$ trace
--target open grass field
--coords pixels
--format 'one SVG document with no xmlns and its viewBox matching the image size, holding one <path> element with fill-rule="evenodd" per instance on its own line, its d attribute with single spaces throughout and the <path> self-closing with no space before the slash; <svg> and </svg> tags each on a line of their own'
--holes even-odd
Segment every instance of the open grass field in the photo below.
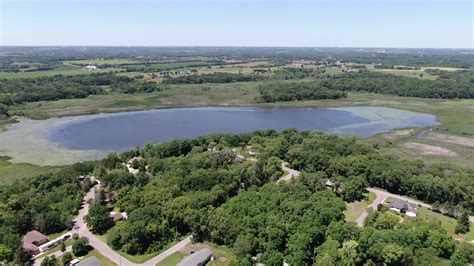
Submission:
<svg viewBox="0 0 474 266">
<path fill-rule="evenodd" d="M 117 71 L 120 69 L 100 69 L 95 72 L 82 70 L 82 67 L 76 66 L 71 65 L 59 64 L 55 69 L 51 70 L 34 71 L 26 72 L 20 72 L 16 73 L 12 72 L 0 72 L 0 78 L 12 79 L 19 78 L 35 78 L 44 76 L 65 75 L 87 75 L 92 73 L 105 72 Z"/>
<path fill-rule="evenodd" d="M 36 176 L 41 174 L 45 174 L 54 171 L 56 171 L 60 168 L 56 167 L 44 166 L 43 167 L 25 163 L 15 164 L 8 162 L 9 157 L 0 156 L 0 185 L 8 184 L 18 179 L 25 177 Z"/>
<path fill-rule="evenodd" d="M 90 60 L 76 60 L 64 61 L 64 63 L 68 64 L 77 65 L 81 66 L 90 64 L 93 65 L 99 66 L 106 65 L 114 65 L 133 64 L 143 63 L 143 61 L 134 60 L 128 59 L 92 59 Z"/>
<path fill-rule="evenodd" d="M 178 251 L 170 255 L 160 262 L 161 263 L 156 264 L 156 266 L 176 266 L 176 264 L 180 262 L 186 255 L 185 253 Z"/>
<path fill-rule="evenodd" d="M 411 223 L 416 222 L 422 220 L 430 224 L 435 224 L 446 230 L 448 234 L 457 239 L 462 240 L 470 241 L 474 241 L 474 223 L 471 223 L 471 230 L 466 234 L 455 234 L 454 232 L 457 221 L 456 219 L 446 216 L 440 213 L 437 213 L 429 209 L 425 208 L 419 208 L 419 212 L 418 217 L 413 218 L 409 217 L 405 217 L 404 220 L 405 223 Z"/>
<path fill-rule="evenodd" d="M 427 72 L 422 69 L 415 70 L 411 70 L 391 69 L 379 69 L 373 68 L 375 69 L 370 69 L 375 72 L 380 72 L 386 74 L 398 75 L 399 76 L 415 78 L 427 79 L 432 80 L 437 78 L 437 76 L 434 76 Z"/>
<path fill-rule="evenodd" d="M 366 194 L 366 199 L 361 201 L 355 201 L 347 204 L 346 206 L 347 208 L 345 212 L 344 211 L 345 216 L 345 220 L 348 221 L 355 222 L 358 217 L 367 209 L 369 204 L 372 203 L 376 196 L 374 193 L 370 192 Z"/>
<path fill-rule="evenodd" d="M 199 250 L 206 248 L 210 249 L 215 257 L 216 257 L 216 260 L 208 262 L 206 265 L 211 266 L 223 266 L 228 265 L 236 258 L 231 249 L 228 248 L 224 246 L 218 246 L 215 244 L 209 242 L 205 242 L 203 243 L 192 243 L 187 245 L 188 247 L 192 249 Z"/>
</svg>

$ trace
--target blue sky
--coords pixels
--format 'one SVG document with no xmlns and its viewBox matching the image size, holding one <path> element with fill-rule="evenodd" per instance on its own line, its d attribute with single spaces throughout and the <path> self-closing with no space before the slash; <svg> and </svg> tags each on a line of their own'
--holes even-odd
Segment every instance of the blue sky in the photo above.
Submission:
<svg viewBox="0 0 474 266">
<path fill-rule="evenodd" d="M 0 0 L 0 45 L 102 45 L 125 46 L 283 46 L 352 47 L 422 47 L 445 48 L 473 48 L 474 38 L 473 28 L 474 20 L 473 0 L 279 0 L 273 1 L 265 0 L 130 0 Z"/>
</svg>

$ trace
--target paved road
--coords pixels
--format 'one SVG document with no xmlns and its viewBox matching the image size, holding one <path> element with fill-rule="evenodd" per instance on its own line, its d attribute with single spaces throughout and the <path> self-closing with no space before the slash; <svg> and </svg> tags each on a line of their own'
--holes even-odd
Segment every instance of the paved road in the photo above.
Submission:
<svg viewBox="0 0 474 266">
<path fill-rule="evenodd" d="M 370 192 L 374 193 L 376 195 L 376 199 L 367 207 L 372 209 L 375 210 L 377 209 L 378 204 L 383 203 L 386 199 L 390 197 L 405 200 L 411 203 L 427 208 L 432 208 L 432 206 L 421 201 L 413 199 L 408 197 L 395 194 L 379 189 L 375 188 L 368 188 L 367 190 Z M 356 220 L 357 225 L 361 227 L 363 226 L 365 220 L 368 215 L 368 211 L 366 209 Z M 471 222 L 474 222 L 474 216 L 470 216 L 469 218 Z"/>
<path fill-rule="evenodd" d="M 137 265 L 146 266 L 153 266 L 160 262 L 168 256 L 182 249 L 191 242 L 191 238 L 189 236 L 184 239 L 178 243 L 142 264 L 137 264 L 132 262 L 125 258 L 109 247 L 106 243 L 102 242 L 99 238 L 89 231 L 85 222 L 83 218 L 87 215 L 89 208 L 89 203 L 86 203 L 91 199 L 93 199 L 95 189 L 100 189 L 100 183 L 92 188 L 84 197 L 84 203 L 83 207 L 79 211 L 78 216 L 76 220 L 76 224 L 77 228 L 70 233 L 76 233 L 80 236 L 86 236 L 89 240 L 89 245 L 116 264 L 118 265 L 127 266 Z M 34 261 L 34 265 L 40 265 L 43 259 L 43 257 Z M 62 255 L 62 252 L 58 251 L 50 255 L 54 255 L 58 257 Z M 71 251 L 73 247 L 69 246 L 66 251 Z"/>
<path fill-rule="evenodd" d="M 283 181 L 288 182 L 286 181 L 290 181 L 293 178 L 299 177 L 298 176 L 302 173 L 298 171 L 290 168 L 288 167 L 288 163 L 285 162 L 284 164 L 283 162 L 281 166 L 283 170 L 288 172 L 288 174 L 282 177 L 278 180 L 278 182 Z"/>
</svg>

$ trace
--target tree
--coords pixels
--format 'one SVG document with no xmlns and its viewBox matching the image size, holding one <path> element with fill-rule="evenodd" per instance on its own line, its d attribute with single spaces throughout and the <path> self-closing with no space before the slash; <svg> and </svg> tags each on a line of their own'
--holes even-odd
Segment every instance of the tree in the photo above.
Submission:
<svg viewBox="0 0 474 266">
<path fill-rule="evenodd" d="M 234 251 L 237 256 L 242 257 L 252 251 L 252 244 L 248 237 L 247 237 L 243 235 L 239 235 L 236 240 L 234 244 Z"/>
<path fill-rule="evenodd" d="M 393 229 L 395 226 L 399 221 L 399 217 L 389 212 L 384 212 L 379 216 L 373 225 L 375 228 L 380 229 Z"/>
<path fill-rule="evenodd" d="M 392 265 L 403 265 L 404 252 L 402 247 L 396 244 L 388 244 L 383 248 L 382 253 L 382 258 L 384 259 L 384 263 L 389 266 Z"/>
<path fill-rule="evenodd" d="M 357 247 L 358 247 L 358 243 L 356 241 L 352 240 L 351 241 L 345 242 L 342 247 L 338 250 L 338 254 L 340 265 L 347 266 L 355 266 L 358 262 L 359 261 Z"/>
<path fill-rule="evenodd" d="M 458 222 L 455 228 L 455 233 L 458 234 L 464 234 L 470 231 L 470 224 L 469 217 L 467 212 L 463 212 L 458 219 Z"/>
<path fill-rule="evenodd" d="M 112 223 L 107 207 L 97 203 L 95 203 L 90 205 L 89 211 L 87 215 L 85 217 L 85 222 L 86 220 L 88 226 L 91 230 L 91 231 L 95 233 L 102 234 L 104 233 L 111 227 Z"/>
<path fill-rule="evenodd" d="M 357 177 L 352 177 L 349 181 L 345 182 L 344 185 L 342 193 L 344 200 L 350 202 L 357 200 L 359 200 L 363 198 L 366 191 L 367 184 L 364 177 L 360 176 L 355 176 Z"/>
<path fill-rule="evenodd" d="M 60 247 L 61 252 L 65 252 L 66 250 L 66 246 L 64 242 L 61 242 Z"/>
<path fill-rule="evenodd" d="M 329 237 L 326 240 L 323 244 L 316 248 L 316 252 L 315 265 L 320 266 L 327 266 L 336 265 L 337 263 L 338 253 L 338 249 L 340 245 L 341 244 L 337 241 Z"/>
<path fill-rule="evenodd" d="M 454 250 L 454 243 L 452 237 L 450 236 L 444 231 L 437 230 L 430 233 L 430 237 L 429 235 L 428 240 L 429 245 L 433 248 L 438 251 L 438 256 L 445 258 L 449 258 L 453 252 Z"/>
<path fill-rule="evenodd" d="M 23 248 L 22 246 L 19 246 L 16 251 L 14 257 L 15 255 L 14 261 L 16 265 L 29 265 L 29 263 L 32 257 L 31 253 Z"/>
<path fill-rule="evenodd" d="M 80 238 L 76 240 L 73 244 L 72 249 L 74 255 L 77 256 L 81 256 L 86 254 L 88 250 L 88 247 L 89 241 L 87 237 L 80 237 Z"/>
<path fill-rule="evenodd" d="M 54 255 L 50 256 L 52 257 L 46 256 L 41 263 L 41 266 L 58 266 L 59 264 L 57 259 Z"/>
<path fill-rule="evenodd" d="M 68 252 L 67 252 L 63 254 L 62 260 L 62 264 L 65 266 L 69 265 L 69 262 L 73 260 L 74 257 L 73 257 L 72 253 Z"/>
</svg>

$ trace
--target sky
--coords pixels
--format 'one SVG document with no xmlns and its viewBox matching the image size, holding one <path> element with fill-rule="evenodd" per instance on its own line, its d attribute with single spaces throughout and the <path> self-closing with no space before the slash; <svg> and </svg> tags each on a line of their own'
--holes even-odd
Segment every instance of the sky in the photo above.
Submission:
<svg viewBox="0 0 474 266">
<path fill-rule="evenodd" d="M 91 0 L 0 0 L 0 46 L 7 46 L 148 46 L 285 46 L 308 47 L 384 47 L 437 48 L 474 48 L 474 6 L 474 0 L 272 0 Z"/>
</svg>

